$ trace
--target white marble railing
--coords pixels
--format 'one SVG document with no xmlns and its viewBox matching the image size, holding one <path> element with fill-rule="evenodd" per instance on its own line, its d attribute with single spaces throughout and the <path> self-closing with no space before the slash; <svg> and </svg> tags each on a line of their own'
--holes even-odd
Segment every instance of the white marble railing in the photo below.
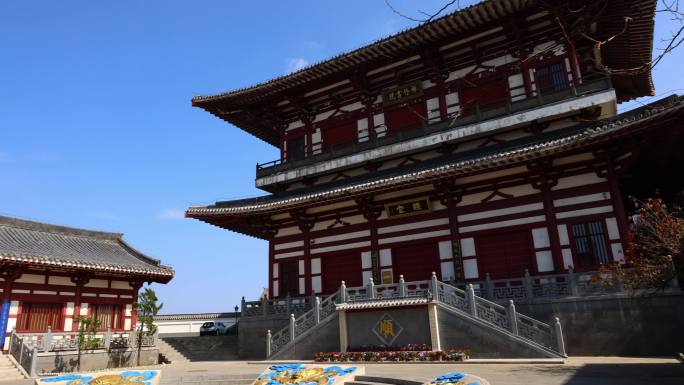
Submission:
<svg viewBox="0 0 684 385">
<path fill-rule="evenodd" d="M 379 302 L 410 298 L 424 298 L 470 316 L 545 349 L 552 351 L 561 356 L 565 356 L 565 350 L 560 322 L 556 317 L 554 324 L 550 325 L 519 313 L 515 309 L 514 303 L 511 299 L 506 307 L 476 295 L 474 287 L 471 283 L 463 290 L 449 284 L 438 281 L 434 272 L 430 281 L 405 282 L 402 276 L 397 284 L 374 285 L 372 278 L 367 286 L 347 288 L 343 281 L 338 292 L 321 301 L 315 297 L 313 309 L 296 318 L 294 314 L 290 315 L 290 324 L 275 334 L 267 333 L 267 357 L 274 355 L 335 312 L 335 305 L 340 304 L 372 301 Z"/>
</svg>

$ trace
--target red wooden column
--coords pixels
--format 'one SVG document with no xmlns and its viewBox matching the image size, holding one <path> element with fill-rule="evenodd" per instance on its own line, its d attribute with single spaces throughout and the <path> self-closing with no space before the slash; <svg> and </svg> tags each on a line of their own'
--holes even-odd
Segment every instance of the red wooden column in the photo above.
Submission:
<svg viewBox="0 0 684 385">
<path fill-rule="evenodd" d="M 71 276 L 71 281 L 76 285 L 75 294 L 74 313 L 72 317 L 73 320 L 72 325 L 72 330 L 78 330 L 78 322 L 77 320 L 80 315 L 81 305 L 81 296 L 84 285 L 88 283 L 91 277 L 82 274 L 82 275 Z"/>
<path fill-rule="evenodd" d="M 273 266 L 275 262 L 274 255 L 274 248 L 273 239 L 269 239 L 269 255 L 268 262 L 269 260 L 268 272 L 269 298 L 274 298 L 273 273 Z"/>
<path fill-rule="evenodd" d="M 305 287 L 304 294 L 309 296 L 312 292 L 311 277 L 311 266 L 310 241 L 311 237 L 310 233 L 315 223 L 314 219 L 309 215 L 307 214 L 305 209 L 300 209 L 298 210 L 292 210 L 290 214 L 302 233 L 304 244 L 304 253 L 303 257 L 304 265 L 304 273 Z M 299 270 L 297 270 L 297 285 L 299 285 Z M 282 277 L 278 276 L 280 280 Z M 282 296 L 282 293 L 278 294 Z"/>
<path fill-rule="evenodd" d="M 137 322 L 137 310 L 134 304 L 138 302 L 139 292 L 143 284 L 143 282 L 136 281 L 132 281 L 128 283 L 133 287 L 134 292 L 133 297 L 133 304 L 131 312 L 131 330 L 135 330 Z"/>
<path fill-rule="evenodd" d="M 626 210 L 619 185 L 619 181 L 614 168 L 614 164 L 611 158 L 609 156 L 607 172 L 605 176 L 608 180 L 613 208 L 615 213 L 620 234 L 621 242 L 625 259 L 633 257 L 630 245 L 632 241 L 632 234 L 630 230 L 629 222 L 627 215 Z"/>
<path fill-rule="evenodd" d="M 447 207 L 449 218 L 452 249 L 455 279 L 460 283 L 465 283 L 463 263 L 460 245 L 460 234 L 459 232 L 456 206 L 461 201 L 462 193 L 456 189 L 455 183 L 453 178 L 448 178 L 440 181 L 434 184 L 437 191 L 437 196 L 441 203 Z"/>
<path fill-rule="evenodd" d="M 374 203 L 372 195 L 368 195 L 357 198 L 356 202 L 362 214 L 367 221 L 370 232 L 371 254 L 373 270 L 373 280 L 377 283 L 381 282 L 380 272 L 379 249 L 377 226 L 377 218 L 382 214 L 382 206 L 379 206 Z"/>
<path fill-rule="evenodd" d="M 3 300 L 9 300 L 11 296 L 11 292 L 13 284 L 13 282 L 17 279 L 22 276 L 22 271 L 20 270 L 9 267 L 3 267 L 2 271 L 0 274 L 4 279 L 3 292 L 3 297 L 2 295 Z"/>
<path fill-rule="evenodd" d="M 557 176 L 553 176 L 550 168 L 551 162 L 545 162 L 529 166 L 529 169 L 538 173 L 538 179 L 532 183 L 534 188 L 540 190 L 542 197 L 545 215 L 545 220 L 548 232 L 555 272 L 560 274 L 565 272 L 566 267 L 564 264 L 561 247 L 554 207 L 551 192 L 551 188 L 557 184 Z"/>
</svg>

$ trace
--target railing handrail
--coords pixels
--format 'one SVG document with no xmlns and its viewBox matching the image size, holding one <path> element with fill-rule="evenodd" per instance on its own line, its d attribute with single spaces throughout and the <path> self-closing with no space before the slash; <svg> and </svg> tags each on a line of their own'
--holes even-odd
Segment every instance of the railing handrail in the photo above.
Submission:
<svg viewBox="0 0 684 385">
<path fill-rule="evenodd" d="M 267 357 L 276 353 L 299 336 L 309 330 L 308 328 L 300 332 L 297 331 L 297 325 L 302 325 L 307 321 L 314 320 L 313 325 L 320 323 L 334 314 L 334 312 L 327 312 L 323 317 L 320 311 L 329 306 L 333 306 L 340 296 L 339 290 L 325 297 L 321 302 L 320 297 L 315 297 L 314 302 L 314 306 L 308 311 L 295 318 L 294 313 L 290 314 L 289 324 L 272 335 L 269 329 L 267 336 Z"/>
<path fill-rule="evenodd" d="M 597 92 L 603 91 L 613 88 L 609 77 L 600 76 L 592 79 L 585 78 L 581 84 L 576 85 L 572 82 L 568 83 L 567 87 L 553 92 L 544 94 L 537 92 L 535 96 L 529 96 L 524 99 L 512 101 L 513 95 L 497 102 L 484 103 L 484 109 L 479 102 L 475 104 L 473 115 L 466 115 L 459 119 L 454 120 L 452 115 L 445 120 L 441 120 L 433 123 L 425 122 L 420 126 L 407 130 L 400 131 L 396 134 L 388 134 L 381 137 L 370 137 L 366 140 L 343 145 L 337 152 L 333 146 L 331 151 L 314 154 L 310 154 L 302 159 L 294 160 L 278 159 L 263 163 L 257 163 L 256 170 L 258 178 L 280 171 L 285 171 L 295 167 L 302 166 L 348 154 L 385 145 L 396 143 L 417 137 L 422 133 L 430 133 L 480 122 L 539 107 L 548 104 L 567 100 Z M 504 108 L 501 112 L 489 116 L 488 112 L 495 111 Z M 276 170 L 277 166 L 282 166 L 282 170 Z M 530 101 L 537 102 L 529 106 Z M 603 85 L 603 87 L 594 87 L 597 85 Z M 474 116 L 474 120 L 469 117 Z"/>
</svg>

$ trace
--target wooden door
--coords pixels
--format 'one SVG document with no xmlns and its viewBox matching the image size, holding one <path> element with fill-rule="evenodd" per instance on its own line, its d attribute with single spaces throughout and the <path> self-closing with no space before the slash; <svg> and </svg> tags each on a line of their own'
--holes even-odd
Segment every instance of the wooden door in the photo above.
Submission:
<svg viewBox="0 0 684 385">
<path fill-rule="evenodd" d="M 333 292 L 340 287 L 341 281 L 345 281 L 346 287 L 356 287 L 362 285 L 361 258 L 360 253 L 355 253 L 351 254 L 346 254 L 322 257 L 323 272 L 323 291 L 325 294 Z"/>
<path fill-rule="evenodd" d="M 400 108 L 395 109 L 387 112 L 387 116 L 386 120 L 389 134 L 391 135 L 398 132 L 420 127 L 427 120 L 427 109 L 425 101 L 422 101 Z"/>
<path fill-rule="evenodd" d="M 280 279 L 280 285 L 279 296 L 284 298 L 288 294 L 293 297 L 299 295 L 298 265 L 298 261 L 294 261 L 292 262 L 288 262 L 280 263 L 279 267 Z"/>
<path fill-rule="evenodd" d="M 474 114 L 477 106 L 479 105 L 480 111 L 505 105 L 510 96 L 508 86 L 506 79 L 497 79 L 499 80 L 487 82 L 473 87 L 464 89 L 459 91 L 459 98 L 463 115 Z"/>
<path fill-rule="evenodd" d="M 355 121 L 344 124 L 325 128 L 322 130 L 323 136 L 323 145 L 324 151 L 337 150 L 351 145 L 356 142 L 357 135 L 357 123 Z"/>
<path fill-rule="evenodd" d="M 476 237 L 476 249 L 478 261 L 478 267 L 480 278 L 484 278 L 486 273 L 489 273 L 492 279 L 507 278 L 515 278 L 524 276 L 525 269 L 528 269 L 531 274 L 534 273 L 533 255 L 533 251 L 530 232 L 526 230 L 524 231 L 512 232 Z"/>
<path fill-rule="evenodd" d="M 287 160 L 299 160 L 304 158 L 306 154 L 305 149 L 305 139 L 303 135 L 298 137 L 292 138 L 287 140 Z"/>
<path fill-rule="evenodd" d="M 431 243 L 414 244 L 397 247 L 392 249 L 392 256 L 395 279 L 397 283 L 401 274 L 406 282 L 426 280 L 430 279 L 432 272 L 436 272 L 437 276 L 441 277 L 439 261 L 439 252 L 437 242 L 429 242 Z"/>
</svg>

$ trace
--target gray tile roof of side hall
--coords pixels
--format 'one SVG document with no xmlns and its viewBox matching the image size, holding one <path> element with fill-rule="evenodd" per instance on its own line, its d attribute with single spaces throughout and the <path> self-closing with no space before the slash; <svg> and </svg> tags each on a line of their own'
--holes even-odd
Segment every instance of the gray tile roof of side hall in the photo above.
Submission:
<svg viewBox="0 0 684 385">
<path fill-rule="evenodd" d="M 167 280 L 174 275 L 174 271 L 169 267 L 162 265 L 160 261 L 142 254 L 125 243 L 122 238 L 123 234 L 86 230 L 0 216 L 0 261 L 75 269 L 159 277 Z"/>
</svg>

